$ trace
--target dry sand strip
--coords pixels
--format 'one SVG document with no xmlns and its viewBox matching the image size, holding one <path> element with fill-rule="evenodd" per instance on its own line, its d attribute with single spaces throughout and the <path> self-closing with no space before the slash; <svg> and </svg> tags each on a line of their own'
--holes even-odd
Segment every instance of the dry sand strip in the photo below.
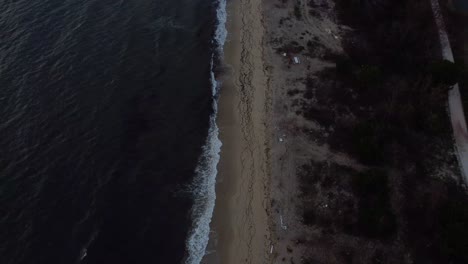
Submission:
<svg viewBox="0 0 468 264">
<path fill-rule="evenodd" d="M 256 264 L 270 263 L 270 243 L 269 218 L 267 214 L 269 180 L 267 147 L 268 143 L 267 134 L 268 91 L 263 59 L 263 43 L 264 29 L 262 23 L 261 0 L 240 0 L 229 2 L 228 7 L 228 40 L 225 46 L 225 62 L 228 69 L 221 90 L 219 105 L 218 125 L 220 129 L 220 138 L 223 143 L 219 168 L 216 205 L 213 220 L 212 229 L 216 235 L 210 239 L 218 241 L 212 246 L 215 253 L 205 259 L 204 263 L 218 263 L 229 264 L 252 263 Z"/>
<path fill-rule="evenodd" d="M 449 92 L 449 98 L 448 102 L 449 106 L 449 112 L 454 133 L 455 143 L 455 147 L 457 151 L 457 156 L 459 163 L 461 173 L 464 178 L 465 184 L 468 184 L 468 133 L 465 115 L 464 114 L 463 106 L 459 89 L 459 85 L 455 84 Z M 431 4 L 438 29 L 440 42 L 442 49 L 442 53 L 443 59 L 454 62 L 454 58 L 453 54 L 442 15 L 440 6 L 438 0 L 431 0 Z"/>
</svg>

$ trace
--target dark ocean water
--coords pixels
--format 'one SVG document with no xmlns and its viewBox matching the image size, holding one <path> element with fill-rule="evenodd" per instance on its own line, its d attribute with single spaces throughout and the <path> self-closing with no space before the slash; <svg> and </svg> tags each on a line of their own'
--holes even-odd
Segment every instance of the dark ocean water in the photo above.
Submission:
<svg viewBox="0 0 468 264">
<path fill-rule="evenodd" d="M 129 263 L 179 263 L 185 256 L 185 242 L 190 224 L 191 195 L 184 188 L 192 180 L 202 146 L 206 140 L 212 106 L 210 72 L 216 7 L 211 0 L 0 0 L 0 263 L 7 264 Z"/>
</svg>

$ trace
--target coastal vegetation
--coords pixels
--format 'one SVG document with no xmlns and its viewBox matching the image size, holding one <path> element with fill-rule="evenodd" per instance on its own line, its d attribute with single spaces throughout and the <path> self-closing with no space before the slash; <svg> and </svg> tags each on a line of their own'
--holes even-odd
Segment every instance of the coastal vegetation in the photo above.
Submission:
<svg viewBox="0 0 468 264">
<path fill-rule="evenodd" d="M 365 168 L 358 170 L 312 161 L 300 167 L 301 195 L 303 203 L 303 223 L 309 226 L 320 227 L 327 235 L 340 232 L 383 245 L 382 250 L 375 254 L 375 259 L 385 259 L 395 247 L 402 257 L 406 254 L 411 255 L 415 263 L 468 263 L 468 197 L 466 191 L 460 184 L 461 180 L 453 150 L 452 133 L 446 109 L 447 92 L 453 84 L 463 79 L 466 72 L 463 66 L 442 60 L 429 0 L 406 1 L 400 0 L 358 1 L 336 0 L 336 8 L 340 22 L 354 30 L 347 32 L 342 40 L 344 54 L 335 54 L 315 39 L 306 40 L 307 45 L 302 46 L 298 43 L 288 43 L 277 51 L 300 53 L 312 57 L 320 56 L 334 63 L 335 67 L 331 67 L 304 79 L 305 89 L 300 109 L 297 113 L 331 131 L 329 137 L 321 140 L 328 143 L 334 151 L 347 153 Z M 332 216 L 324 211 L 323 206 L 338 208 L 339 214 Z M 327 202 L 316 202 L 321 194 Z M 439 173 L 446 165 L 452 168 Z"/>
<path fill-rule="evenodd" d="M 463 77 L 466 72 L 463 64 L 458 63 L 454 63 L 446 60 L 441 60 L 431 63 L 430 70 L 435 82 L 442 84 L 449 85 L 453 85 L 461 81 Z"/>
<path fill-rule="evenodd" d="M 296 19 L 300 20 L 302 19 L 302 15 L 301 10 L 300 1 L 298 0 L 296 0 L 296 2 L 294 6 L 294 14 L 296 18 Z"/>
<path fill-rule="evenodd" d="M 448 33 L 450 41 L 456 64 L 457 64 L 464 68 L 464 72 L 461 79 L 459 80 L 459 84 L 461 97 L 463 101 L 463 105 L 468 105 L 468 74 L 467 70 L 468 64 L 468 53 L 466 47 L 468 39 L 468 35 L 466 33 L 466 26 L 468 22 L 468 14 L 461 12 L 453 12 L 456 11 L 461 11 L 459 10 L 455 10 L 449 6 L 450 2 L 455 2 L 453 1 L 444 1 L 440 3 L 442 9 L 441 9 L 445 19 L 446 27 L 449 30 Z M 465 116 L 468 116 L 468 108 L 466 107 L 464 108 Z M 461 3 L 464 1 L 457 1 Z"/>
<path fill-rule="evenodd" d="M 357 230 L 359 233 L 372 238 L 387 238 L 395 234 L 396 222 L 395 216 L 391 209 L 389 197 L 388 177 L 385 171 L 381 170 L 369 170 L 369 171 L 358 173 L 353 176 L 352 185 L 354 192 L 359 199 L 358 207 L 359 207 L 358 213 Z"/>
</svg>

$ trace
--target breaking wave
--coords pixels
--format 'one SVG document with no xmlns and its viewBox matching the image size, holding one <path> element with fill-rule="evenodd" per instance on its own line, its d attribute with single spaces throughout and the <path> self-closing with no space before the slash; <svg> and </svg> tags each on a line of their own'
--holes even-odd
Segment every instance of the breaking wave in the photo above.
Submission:
<svg viewBox="0 0 468 264">
<path fill-rule="evenodd" d="M 217 172 L 217 166 L 220 157 L 219 155 L 222 144 L 218 137 L 219 131 L 216 122 L 219 84 L 216 79 L 214 74 L 215 54 L 222 58 L 224 44 L 227 36 L 227 31 L 225 27 L 227 15 L 226 12 L 226 0 L 219 0 L 216 13 L 217 19 L 217 24 L 214 37 L 214 43 L 218 50 L 213 53 L 211 61 L 211 80 L 213 100 L 212 104 L 213 112 L 210 118 L 210 126 L 207 139 L 203 148 L 203 152 L 196 169 L 196 173 L 192 191 L 194 198 L 194 204 L 192 210 L 192 227 L 189 233 L 186 246 L 188 254 L 185 264 L 199 264 L 205 254 L 206 248 L 208 244 L 210 229 L 210 225 L 214 209 L 216 197 L 215 189 Z"/>
</svg>

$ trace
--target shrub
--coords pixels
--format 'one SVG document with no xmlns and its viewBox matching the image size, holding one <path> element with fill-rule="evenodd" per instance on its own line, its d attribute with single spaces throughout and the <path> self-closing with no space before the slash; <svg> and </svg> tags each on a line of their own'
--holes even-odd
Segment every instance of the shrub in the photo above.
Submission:
<svg viewBox="0 0 468 264">
<path fill-rule="evenodd" d="M 362 65 L 357 72 L 357 79 L 361 84 L 363 86 L 366 88 L 377 85 L 382 81 L 382 73 L 379 67 L 372 65 Z"/>
<path fill-rule="evenodd" d="M 430 67 L 430 71 L 433 76 L 434 80 L 438 83 L 449 85 L 454 85 L 462 79 L 464 71 L 464 67 L 462 65 L 445 60 L 441 60 L 432 63 Z"/>
<path fill-rule="evenodd" d="M 442 253 L 448 257 L 454 263 L 468 263 L 468 207 L 462 201 L 467 199 L 462 198 L 458 200 L 456 198 L 448 202 L 442 207 L 440 212 L 441 222 L 440 239 L 441 237 L 440 246 Z"/>
<path fill-rule="evenodd" d="M 305 225 L 312 226 L 316 224 L 316 216 L 314 210 L 306 210 L 303 214 L 303 221 Z"/>
<path fill-rule="evenodd" d="M 384 159 L 383 140 L 384 135 L 373 120 L 369 120 L 358 124 L 354 128 L 351 136 L 353 151 L 361 162 L 368 165 L 376 165 L 381 164 Z"/>
<path fill-rule="evenodd" d="M 295 41 L 291 41 L 290 43 L 285 44 L 281 47 L 277 48 L 277 52 L 280 53 L 299 53 L 304 50 L 304 47 L 300 45 L 299 44 L 299 43 Z"/>
<path fill-rule="evenodd" d="M 396 227 L 396 218 L 392 211 L 389 198 L 388 177 L 382 170 L 371 170 L 369 171 L 357 174 L 353 178 L 353 189 L 359 200 L 358 208 L 359 207 L 357 228 L 362 235 L 373 238 L 387 238 L 395 233 Z"/>
<path fill-rule="evenodd" d="M 301 10 L 300 3 L 298 0 L 294 6 L 294 14 L 297 19 L 300 20 L 302 19 L 302 15 Z"/>
<path fill-rule="evenodd" d="M 351 59 L 348 56 L 344 55 L 340 55 L 339 57 L 338 55 L 335 61 L 336 67 L 336 72 L 340 75 L 348 75 L 352 73 L 353 71 L 353 63 Z"/>
</svg>

